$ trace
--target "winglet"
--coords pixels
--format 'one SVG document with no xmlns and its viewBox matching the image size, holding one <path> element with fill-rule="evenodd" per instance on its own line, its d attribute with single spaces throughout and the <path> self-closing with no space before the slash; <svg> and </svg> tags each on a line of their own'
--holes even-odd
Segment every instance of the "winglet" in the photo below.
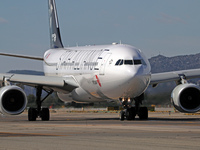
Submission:
<svg viewBox="0 0 200 150">
<path fill-rule="evenodd" d="M 49 18 L 50 34 L 50 45 L 51 43 L 50 47 L 53 48 L 63 48 L 63 43 L 62 45 L 61 37 L 60 33 L 59 24 L 58 20 L 56 7 L 55 0 L 48 0 L 49 14 Z"/>
</svg>

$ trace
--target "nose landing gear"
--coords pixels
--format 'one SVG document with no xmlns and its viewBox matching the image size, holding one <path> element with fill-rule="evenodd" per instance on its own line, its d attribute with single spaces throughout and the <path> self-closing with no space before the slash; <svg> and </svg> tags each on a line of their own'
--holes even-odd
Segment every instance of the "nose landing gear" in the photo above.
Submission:
<svg viewBox="0 0 200 150">
<path fill-rule="evenodd" d="M 143 120 L 147 120 L 148 118 L 148 111 L 147 107 L 140 107 L 141 103 L 142 105 L 142 101 L 144 98 L 144 94 L 143 94 L 141 95 L 140 96 L 133 99 L 130 98 L 126 99 L 124 98 L 120 99 L 120 101 L 124 107 L 124 111 L 123 109 L 120 113 L 120 120 L 122 121 L 126 119 L 129 120 L 134 120 L 137 114 L 139 117 L 139 119 Z M 135 101 L 135 105 L 136 106 L 132 107 L 132 105 L 131 105 L 133 101 Z"/>
</svg>

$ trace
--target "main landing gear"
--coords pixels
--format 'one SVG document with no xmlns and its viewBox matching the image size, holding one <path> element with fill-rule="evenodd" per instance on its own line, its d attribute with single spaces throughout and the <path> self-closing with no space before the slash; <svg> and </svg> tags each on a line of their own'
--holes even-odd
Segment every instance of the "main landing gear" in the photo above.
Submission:
<svg viewBox="0 0 200 150">
<path fill-rule="evenodd" d="M 142 105 L 142 100 L 144 99 L 144 95 L 142 93 L 142 95 L 136 98 L 132 99 L 128 98 L 129 99 L 120 99 L 120 100 L 123 105 L 125 109 L 120 112 L 120 120 L 123 121 L 125 119 L 130 120 L 134 120 L 137 114 L 139 117 L 139 119 L 143 120 L 147 120 L 148 118 L 148 111 L 147 107 L 140 107 L 141 103 Z M 135 107 L 132 107 L 131 105 L 134 100 L 135 102 Z"/>
<path fill-rule="evenodd" d="M 40 117 L 42 120 L 43 121 L 48 121 L 50 117 L 49 109 L 47 108 L 42 108 L 42 103 L 49 95 L 53 93 L 53 89 L 52 91 L 48 91 L 44 90 L 48 93 L 47 94 L 43 99 L 41 99 L 42 91 L 43 90 L 42 86 L 38 86 L 36 89 L 36 102 L 37 108 L 29 108 L 28 113 L 28 120 L 31 121 L 36 121 L 36 118 Z"/>
</svg>

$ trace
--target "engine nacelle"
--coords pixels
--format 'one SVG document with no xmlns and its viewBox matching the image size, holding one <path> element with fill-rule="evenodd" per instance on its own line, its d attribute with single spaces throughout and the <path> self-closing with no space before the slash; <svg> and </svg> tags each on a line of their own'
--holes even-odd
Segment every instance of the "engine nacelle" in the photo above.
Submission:
<svg viewBox="0 0 200 150">
<path fill-rule="evenodd" d="M 16 86 L 5 86 L 1 88 L 0 89 L 0 112 L 4 114 L 12 115 L 16 115 L 22 113 L 25 109 L 28 101 L 27 100 L 26 94 L 24 92 L 20 87 Z"/>
<path fill-rule="evenodd" d="M 176 109 L 181 112 L 188 113 L 192 113 L 196 112 L 200 110 L 200 87 L 194 84 L 182 84 L 177 86 L 176 86 L 172 92 L 171 97 L 173 104 Z"/>
</svg>

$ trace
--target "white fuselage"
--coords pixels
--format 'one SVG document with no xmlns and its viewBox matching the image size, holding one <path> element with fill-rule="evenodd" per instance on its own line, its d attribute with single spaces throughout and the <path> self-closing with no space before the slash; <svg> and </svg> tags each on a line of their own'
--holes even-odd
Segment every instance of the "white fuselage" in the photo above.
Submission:
<svg viewBox="0 0 200 150">
<path fill-rule="evenodd" d="M 64 101 L 68 101 L 89 102 L 111 100 L 117 100 L 120 98 L 134 98 L 142 94 L 148 86 L 150 82 L 151 72 L 150 74 L 151 69 L 148 61 L 141 51 L 129 45 L 117 44 L 112 45 L 92 46 L 76 47 L 72 47 L 61 49 L 51 49 L 47 51 L 44 55 L 44 71 L 46 76 L 72 76 L 80 86 L 74 90 L 70 93 L 65 93 L 62 91 L 58 92 L 58 96 Z"/>
</svg>

